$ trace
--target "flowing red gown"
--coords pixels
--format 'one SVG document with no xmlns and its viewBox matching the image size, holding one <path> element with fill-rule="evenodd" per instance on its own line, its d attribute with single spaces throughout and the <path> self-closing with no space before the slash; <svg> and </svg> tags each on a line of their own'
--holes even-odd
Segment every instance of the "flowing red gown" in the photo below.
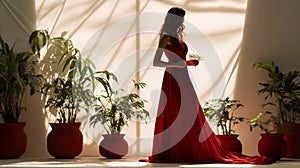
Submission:
<svg viewBox="0 0 300 168">
<path fill-rule="evenodd" d="M 155 126 L 152 155 L 147 159 L 142 161 L 163 163 L 226 163 L 269 164 L 273 162 L 272 159 L 262 156 L 254 156 L 250 157 L 241 154 L 233 153 L 224 148 L 206 121 L 205 117 L 193 86 L 188 74 L 187 68 L 173 68 L 167 67 L 164 74 L 157 116 Z M 164 52 L 170 62 L 174 61 L 185 60 L 188 49 L 185 43 L 175 38 L 171 38 L 171 44 L 164 49 Z"/>
</svg>

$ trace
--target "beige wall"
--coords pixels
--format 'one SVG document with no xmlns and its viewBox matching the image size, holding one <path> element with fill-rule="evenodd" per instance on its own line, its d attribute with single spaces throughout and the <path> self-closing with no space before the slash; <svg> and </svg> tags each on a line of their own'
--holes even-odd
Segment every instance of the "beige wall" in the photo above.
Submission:
<svg viewBox="0 0 300 168">
<path fill-rule="evenodd" d="M 0 18 L 1 22 L 0 29 L 0 33 L 4 39 L 6 41 L 12 46 L 16 41 L 16 45 L 15 49 L 18 51 L 25 51 L 29 49 L 28 39 L 31 32 L 36 30 L 35 0 L 26 0 L 22 1 L 16 0 L 11 0 L 7 1 L 0 1 Z M 27 93 L 24 103 L 27 108 L 27 111 L 21 114 L 19 121 L 22 122 L 26 122 L 25 131 L 27 135 L 27 148 L 24 156 L 48 156 L 48 153 L 46 149 L 46 135 L 45 116 L 43 112 L 43 104 L 40 95 L 36 95 L 32 97 Z"/>
<path fill-rule="evenodd" d="M 11 1 L 3 0 L 5 1 L 0 1 L 0 9 L 1 13 L 0 18 L 1 22 L 0 27 L 0 31 L 2 38 L 4 38 L 8 43 L 12 45 L 16 42 L 16 49 L 19 50 L 23 50 L 28 49 L 29 46 L 27 40 L 28 42 L 28 37 L 32 31 L 36 29 L 36 16 L 34 10 L 35 12 L 35 0 L 17 1 L 19 0 L 9 0 Z M 9 9 L 11 10 L 6 10 Z"/>
<path fill-rule="evenodd" d="M 260 104 L 263 104 L 263 96 L 258 96 L 256 92 L 259 88 L 258 82 L 265 81 L 267 80 L 266 71 L 253 69 L 252 66 L 255 62 L 268 62 L 272 61 L 280 67 L 282 71 L 293 70 L 300 70 L 300 49 L 299 45 L 300 37 L 300 9 L 300 1 L 294 0 L 249 0 L 248 2 L 244 28 L 242 48 L 239 57 L 239 64 L 237 76 L 236 85 L 234 92 L 234 97 L 239 99 L 244 103 L 245 107 L 243 113 L 250 118 L 254 117 L 260 110 Z M 248 126 L 244 125 L 243 127 L 239 127 L 238 131 L 241 133 L 240 138 L 242 140 L 244 147 L 244 152 L 248 154 L 257 154 L 257 143 L 260 137 L 260 132 L 258 129 L 251 133 Z"/>
<path fill-rule="evenodd" d="M 246 19 L 245 21 L 246 1 L 186 1 L 149 1 L 145 0 L 135 1 L 116 0 L 102 1 L 95 0 L 85 1 L 53 1 L 31 0 L 22 1 L 14 0 L 2 0 L 0 4 L 0 19 L 8 24 L 0 24 L 0 32 L 12 44 L 16 38 L 25 43 L 20 43 L 20 49 L 28 47 L 26 42 L 30 32 L 36 28 L 41 29 L 48 29 L 52 36 L 56 36 L 65 31 L 69 31 L 68 35 L 80 50 L 89 44 L 89 39 L 100 29 L 104 27 L 109 23 L 122 17 L 139 12 L 152 12 L 165 13 L 171 6 L 181 6 L 187 10 L 186 21 L 200 30 L 209 43 L 209 47 L 213 47 L 223 71 L 215 75 L 220 79 L 224 79 L 226 86 L 221 85 L 212 79 L 210 72 L 215 68 L 209 57 L 212 56 L 202 47 L 204 60 L 200 67 L 189 69 L 195 80 L 196 91 L 201 102 L 216 95 L 223 96 L 234 96 L 234 98 L 240 99 L 245 106 L 243 113 L 249 117 L 254 117 L 263 99 L 256 95 L 257 83 L 265 78 L 264 74 L 252 69 L 252 64 L 257 61 L 273 60 L 285 70 L 290 68 L 299 69 L 299 51 L 297 45 L 299 41 L 300 29 L 298 16 L 299 0 L 249 0 Z M 21 121 L 27 121 L 26 132 L 28 136 L 28 147 L 24 156 L 49 156 L 46 149 L 46 137 L 49 130 L 48 121 L 54 118 L 43 111 L 43 103 L 39 95 L 27 99 L 25 103 L 28 104 L 27 112 L 22 114 Z M 98 68 L 117 69 L 119 61 L 125 56 L 132 55 L 137 49 L 135 35 L 116 42 L 106 50 L 109 59 L 102 64 L 98 64 Z M 154 101 L 149 104 L 152 115 L 155 116 L 157 103 L 154 98 L 150 99 L 150 93 L 159 89 L 162 70 L 152 69 L 143 72 L 143 79 L 147 84 L 146 98 Z M 244 124 L 237 130 L 244 145 L 244 153 L 249 154 L 257 154 L 257 143 L 259 136 L 259 132 L 250 133 L 248 125 Z M 147 125 L 143 125 L 137 130 L 135 121 L 125 130 L 126 134 L 133 137 L 137 135 L 149 137 L 153 129 L 154 121 Z M 91 137 L 85 135 L 85 145 L 81 156 L 98 156 L 98 142 L 92 139 L 100 136 Z M 155 47 L 157 40 L 157 32 L 140 34 L 140 49 Z M 130 155 L 149 154 L 151 150 L 151 144 L 145 143 L 137 147 L 137 141 L 130 141 Z M 189 31 L 186 38 L 191 54 L 204 40 Z M 153 50 L 141 55 L 141 60 L 147 60 L 146 64 L 151 65 Z M 239 52 L 243 29 L 244 33 L 241 53 Z M 99 39 L 99 43 L 103 46 L 107 39 Z M 105 29 L 106 34 L 112 35 L 110 29 Z M 7 4 L 10 9 L 14 9 L 11 14 L 7 9 Z M 158 82 L 153 83 L 153 77 L 158 78 Z M 21 22 L 17 24 L 15 13 Z M 217 95 L 213 93 L 215 89 L 219 89 Z M 239 65 L 238 72 L 235 65 Z M 160 27 L 160 21 L 157 26 Z"/>
</svg>

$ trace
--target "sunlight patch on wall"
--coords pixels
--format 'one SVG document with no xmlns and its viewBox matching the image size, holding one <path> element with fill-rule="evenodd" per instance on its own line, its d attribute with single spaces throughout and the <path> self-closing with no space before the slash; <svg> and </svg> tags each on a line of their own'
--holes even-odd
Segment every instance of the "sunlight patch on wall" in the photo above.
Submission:
<svg viewBox="0 0 300 168">
<path fill-rule="evenodd" d="M 213 97 L 222 97 L 231 96 L 234 87 L 239 48 L 241 43 L 245 12 L 246 4 L 246 0 L 234 1 L 229 0 L 215 1 L 166 1 L 142 0 L 138 2 L 140 6 L 136 6 L 135 1 L 120 1 L 116 0 L 106 1 L 99 1 L 95 0 L 85 1 L 50 1 L 36 0 L 38 28 L 43 29 L 47 29 L 54 35 L 58 35 L 64 31 L 69 31 L 68 37 L 71 38 L 77 48 L 81 49 L 83 56 L 91 58 L 96 65 L 97 70 L 109 70 L 117 73 L 121 81 L 120 87 L 127 87 L 127 83 L 137 76 L 141 80 L 147 83 L 146 89 L 141 92 L 141 97 L 151 101 L 147 106 L 151 112 L 151 117 L 155 118 L 160 91 L 163 69 L 151 66 L 155 50 L 158 40 L 158 34 L 165 15 L 168 9 L 173 6 L 179 6 L 184 8 L 187 12 L 185 19 L 186 26 L 186 35 L 185 40 L 189 47 L 189 53 L 194 53 L 198 54 L 204 58 L 197 67 L 189 67 L 189 72 L 199 99 L 201 103 Z M 136 131 L 137 121 L 132 121 L 123 131 L 127 134 L 127 138 L 131 147 L 135 148 L 136 143 L 140 143 L 142 147 L 142 151 L 138 151 L 132 150 L 129 155 L 142 153 L 146 154 L 151 152 L 151 144 L 154 126 L 154 119 L 150 123 L 146 124 L 140 123 L 140 137 L 136 137 L 137 133 Z M 97 144 L 101 138 L 97 131 L 93 131 L 91 138 L 96 140 Z M 143 19 L 145 15 L 151 12 L 155 14 L 152 18 Z M 142 18 L 137 22 L 137 14 L 141 14 Z M 139 140 L 138 138 L 145 138 L 145 142 Z M 140 26 L 135 24 L 140 22 Z M 148 31 L 147 27 L 152 27 Z M 127 66 L 130 68 L 122 69 Z M 115 28 L 110 26 L 114 24 Z"/>
</svg>

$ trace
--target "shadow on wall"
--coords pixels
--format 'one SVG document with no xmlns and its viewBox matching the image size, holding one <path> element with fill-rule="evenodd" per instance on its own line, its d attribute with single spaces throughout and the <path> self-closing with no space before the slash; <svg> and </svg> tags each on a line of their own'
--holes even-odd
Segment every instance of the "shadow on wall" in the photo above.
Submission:
<svg viewBox="0 0 300 168">
<path fill-rule="evenodd" d="M 99 25 L 104 24 L 119 16 L 130 13 L 130 11 L 136 11 L 136 6 L 135 1 L 129 5 L 120 13 L 119 9 L 121 8 L 121 1 L 99 1 L 85 2 L 75 3 L 69 8 L 65 8 L 72 2 L 68 1 L 54 1 L 50 3 L 45 0 L 29 0 L 20 2 L 17 0 L 12 0 L 10 1 L 1 1 L 0 3 L 4 3 L 9 5 L 1 6 L 1 11 L 0 20 L 5 20 L 7 25 L 4 28 L 1 24 L 0 31 L 2 35 L 3 31 L 9 37 L 11 42 L 15 42 L 15 39 L 21 39 L 16 43 L 20 44 L 24 41 L 24 47 L 27 48 L 27 38 L 31 31 L 36 29 L 36 25 L 31 23 L 27 23 L 27 21 L 38 21 L 38 25 L 45 18 L 49 17 L 54 19 L 50 23 L 52 27 L 46 27 L 51 30 L 48 32 L 61 31 L 62 25 L 70 25 L 70 34 L 68 34 L 69 39 L 77 34 L 84 27 L 99 27 Z M 25 130 L 28 134 L 28 145 L 25 156 L 48 156 L 46 148 L 46 139 L 48 127 L 48 115 L 43 112 L 43 106 L 44 102 L 41 102 L 41 95 L 37 95 L 33 97 L 28 96 L 26 102 L 28 105 L 27 112 L 21 115 L 21 120 L 28 122 Z M 210 0 L 188 1 L 188 0 L 178 3 L 164 0 L 162 1 L 152 1 L 154 3 L 160 3 L 166 6 L 181 6 L 190 12 L 205 13 L 214 12 L 243 14 L 246 9 L 228 5 L 220 7 L 219 5 L 205 6 L 206 3 L 214 3 Z M 101 8 L 111 2 L 112 6 L 104 11 L 108 13 L 107 17 L 103 20 L 98 21 L 93 21 L 91 25 L 89 25 L 89 18 L 94 15 L 94 11 L 101 10 Z M 147 7 L 151 5 L 151 0 L 140 2 L 140 6 L 138 7 L 138 11 L 143 12 Z M 86 144 L 84 151 L 91 151 L 93 154 L 98 148 L 94 149 L 95 144 Z M 11 8 L 15 12 L 11 13 L 7 12 L 7 18 L 3 19 L 6 15 L 2 15 L 3 11 L 7 10 L 4 8 L 2 11 L 2 7 L 7 7 Z M 75 21 L 67 17 L 61 17 L 64 16 L 69 16 L 71 12 L 76 16 L 80 15 Z M 36 10 L 37 16 L 33 15 L 35 8 L 35 2 L 40 3 L 40 7 Z M 239 3 L 239 2 L 243 3 L 247 0 L 233 0 L 234 2 Z M 90 6 L 83 11 L 81 10 L 84 5 Z M 53 11 L 54 8 L 55 17 L 52 17 Z M 121 48 L 122 43 L 121 41 L 119 48 Z M 227 32 L 222 32 L 222 34 L 229 33 Z M 22 17 L 18 15 L 22 13 Z M 22 19 L 25 15 L 26 19 Z M 118 53 L 114 53 L 115 57 Z M 111 57 L 112 61 L 114 57 Z M 145 73 L 140 75 L 146 75 Z"/>
<path fill-rule="evenodd" d="M 36 21 L 35 8 L 35 0 L 20 1 L 16 0 L 4 0 L 0 2 L 0 12 L 1 10 L 0 20 L 6 25 L 2 24 L 0 27 L 0 33 L 11 45 L 16 43 L 16 47 L 15 47 L 17 51 L 24 51 L 29 49 L 28 39 L 31 32 L 36 29 Z M 46 146 L 46 135 L 45 116 L 43 112 L 43 103 L 41 99 L 41 95 L 37 94 L 30 96 L 29 91 L 25 97 L 24 103 L 27 108 L 25 112 L 21 113 L 19 122 L 26 122 L 25 131 L 27 135 L 27 148 L 25 154 L 22 156 L 43 156 L 47 155 Z"/>
<path fill-rule="evenodd" d="M 267 0 L 263 1 L 249 0 L 247 6 L 247 7 L 243 38 L 241 51 L 239 55 L 238 70 L 236 81 L 236 86 L 234 92 L 234 97 L 244 102 L 245 107 L 244 110 L 247 118 L 253 118 L 261 110 L 260 106 L 264 101 L 263 96 L 258 96 L 257 93 L 260 81 L 265 81 L 267 77 L 252 67 L 255 62 L 273 62 L 286 70 L 291 69 L 299 69 L 300 55 L 299 45 L 300 37 L 300 21 L 298 17 L 300 13 L 299 9 L 300 5 L 298 1 Z M 249 147 L 243 151 L 248 154 L 257 154 L 257 142 L 259 138 L 259 132 L 249 132 L 249 126 L 246 125 L 237 131 L 245 133 L 240 138 L 245 146 Z"/>
</svg>

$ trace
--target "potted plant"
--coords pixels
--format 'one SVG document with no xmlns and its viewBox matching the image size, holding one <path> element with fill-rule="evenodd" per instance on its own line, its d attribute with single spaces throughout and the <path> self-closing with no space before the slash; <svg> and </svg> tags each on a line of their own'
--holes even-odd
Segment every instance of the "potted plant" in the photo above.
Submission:
<svg viewBox="0 0 300 168">
<path fill-rule="evenodd" d="M 261 132 L 261 138 L 258 143 L 258 151 L 260 155 L 266 156 L 279 160 L 286 155 L 287 149 L 287 144 L 285 140 L 283 138 L 284 134 L 282 133 L 277 133 L 276 130 L 276 126 L 280 120 L 278 115 L 271 113 L 273 112 L 266 111 L 265 112 L 261 112 L 254 118 L 250 120 L 250 131 L 257 127 L 260 128 Z"/>
<path fill-rule="evenodd" d="M 52 62 L 50 65 L 54 70 L 53 75 L 47 76 L 50 78 L 44 86 L 43 85 L 42 91 L 47 97 L 45 108 L 51 112 L 56 118 L 57 122 L 49 123 L 52 129 L 47 138 L 47 149 L 50 155 L 54 156 L 56 158 L 73 158 L 77 156 L 81 153 L 83 144 L 83 136 L 79 128 L 81 124 L 77 119 L 77 115 L 80 110 L 88 110 L 92 108 L 94 95 L 93 94 L 93 64 L 87 59 L 82 58 L 78 49 L 74 47 L 72 41 L 64 38 L 63 35 L 60 37 L 50 38 L 46 31 L 44 31 L 46 35 L 41 37 L 46 37 L 45 61 Z"/>
<path fill-rule="evenodd" d="M 25 152 L 27 143 L 27 137 L 24 131 L 25 122 L 19 122 L 19 118 L 21 114 L 27 110 L 23 103 L 23 100 L 29 88 L 31 95 L 35 94 L 39 89 L 43 82 L 43 75 L 39 73 L 38 69 L 38 65 L 40 61 L 39 57 L 34 51 L 16 52 L 14 49 L 15 44 L 11 47 L 0 36 L 0 43 L 1 47 L 0 52 L 0 115 L 4 122 L 0 124 L 0 158 L 18 158 Z M 34 37 L 30 37 L 29 42 L 31 44 Z"/>
<path fill-rule="evenodd" d="M 260 69 L 267 71 L 269 79 L 265 82 L 259 83 L 262 87 L 258 92 L 259 96 L 260 95 L 264 94 L 266 102 L 262 105 L 263 107 L 268 106 L 269 108 L 273 108 L 273 113 L 278 119 L 276 123 L 274 123 L 276 127 L 276 132 L 285 134 L 285 139 L 287 142 L 288 148 L 286 157 L 300 157 L 300 148 L 298 144 L 300 140 L 300 125 L 297 121 L 299 122 L 300 116 L 300 86 L 299 79 L 300 75 L 299 71 L 292 70 L 285 73 L 281 72 L 278 66 L 275 65 L 273 61 L 272 63 L 257 63 L 253 65 L 255 68 Z"/>
<path fill-rule="evenodd" d="M 219 98 L 215 99 L 211 99 L 205 102 L 205 105 L 203 109 L 204 113 L 204 114 L 208 119 L 210 121 L 216 122 L 217 124 L 217 129 L 218 133 L 217 137 L 221 140 L 224 146 L 231 151 L 236 152 L 242 153 L 242 144 L 238 138 L 239 135 L 235 134 L 235 130 L 232 128 L 236 125 L 241 123 L 245 121 L 246 119 L 245 117 L 237 116 L 235 115 L 235 111 L 243 107 L 239 100 L 232 100 L 228 97 L 224 99 Z"/>
<path fill-rule="evenodd" d="M 96 123 L 101 122 L 107 133 L 103 135 L 104 138 L 101 142 L 99 146 L 99 151 L 101 155 L 107 158 L 113 159 L 117 159 L 121 158 L 127 154 L 128 150 L 128 144 L 124 137 L 126 135 L 121 133 L 124 126 L 128 125 L 128 120 L 135 118 L 146 121 L 149 116 L 149 112 L 145 108 L 144 103 L 145 105 L 146 100 L 141 100 L 139 95 L 135 91 L 128 93 L 124 94 L 123 96 L 119 96 L 119 90 L 113 90 L 110 84 L 110 78 L 117 83 L 117 78 L 112 73 L 105 71 L 98 72 L 99 75 L 103 74 L 107 77 L 101 77 L 97 76 L 95 79 L 101 83 L 104 87 L 104 94 L 99 94 L 96 98 L 98 102 L 95 108 L 96 114 L 90 117 L 90 122 L 95 126 Z M 142 82 L 138 83 L 134 81 L 134 88 L 138 90 L 145 87 L 147 85 Z"/>
</svg>

